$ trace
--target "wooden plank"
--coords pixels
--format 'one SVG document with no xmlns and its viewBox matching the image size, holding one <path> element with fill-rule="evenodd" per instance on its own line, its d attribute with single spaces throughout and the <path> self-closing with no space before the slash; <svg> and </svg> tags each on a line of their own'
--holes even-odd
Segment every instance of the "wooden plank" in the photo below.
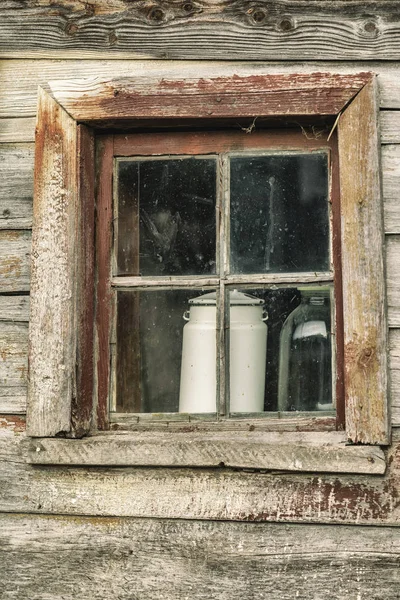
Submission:
<svg viewBox="0 0 400 600">
<path fill-rule="evenodd" d="M 398 598 L 400 548 L 398 529 L 373 527 L 364 528 L 306 525 L 174 521 L 170 520 L 18 515 L 0 515 L 0 537 L 3 599 L 15 598 L 17 590 L 19 600 L 54 599 L 72 599 L 78 596 L 88 600 L 178 598 L 231 600 L 241 598 L 256 600 L 283 600 L 324 598 L 328 589 L 331 599 L 344 600 L 360 598 L 394 600 Z"/>
<path fill-rule="evenodd" d="M 63 56 L 100 58 L 116 56 L 181 59 L 260 60 L 314 60 L 317 55 L 320 59 L 363 60 L 398 60 L 400 53 L 399 18 L 397 2 L 388 0 L 381 1 L 341 0 L 298 3 L 294 0 L 272 0 L 267 6 L 250 4 L 245 0 L 237 0 L 233 3 L 222 0 L 199 0 L 183 4 L 175 0 L 164 0 L 159 4 L 149 4 L 143 1 L 128 3 L 121 0 L 97 0 L 95 8 L 82 2 L 59 1 L 55 7 L 36 0 L 16 10 L 6 3 L 0 14 L 0 53 L 6 57 L 20 57 L 22 52 L 31 56 L 58 57 Z"/>
<path fill-rule="evenodd" d="M 0 296 L 0 414 L 23 414 L 26 410 L 27 378 L 28 364 L 27 358 L 29 306 L 29 296 Z"/>
<path fill-rule="evenodd" d="M 95 263 L 94 259 L 95 243 L 94 218 L 95 182 L 95 141 L 93 131 L 84 125 L 78 125 L 77 154 L 78 169 L 77 178 L 79 206 L 76 216 L 77 239 L 75 248 L 76 276 L 77 281 L 75 302 L 77 351 L 76 356 L 76 394 L 72 396 L 71 415 L 72 428 L 75 436 L 80 437 L 89 431 L 92 419 L 94 374 L 93 369 L 94 299 L 94 289 Z"/>
<path fill-rule="evenodd" d="M 115 466 L 162 466 L 185 467 L 215 467 L 219 466 L 288 471 L 314 471 L 323 472 L 384 474 L 386 467 L 385 458 L 381 449 L 377 447 L 347 446 L 346 434 L 337 432 L 313 433 L 262 433 L 258 432 L 236 433 L 233 438 L 231 432 L 199 433 L 192 433 L 158 432 L 115 433 L 94 436 L 81 440 L 43 439 L 32 442 L 28 452 L 28 461 L 33 464 Z"/>
<path fill-rule="evenodd" d="M 55 99 L 77 121 L 89 122 L 109 119 L 204 118 L 229 118 L 295 115 L 336 115 L 371 77 L 370 73 L 361 73 L 347 76 L 316 73 L 272 76 L 261 75 L 211 78 L 198 77 L 176 78 L 171 77 L 135 79 L 131 77 L 106 79 L 88 78 L 81 80 L 75 79 L 67 82 L 60 80 L 50 81 L 47 88 Z"/>
<path fill-rule="evenodd" d="M 102 429 L 108 429 L 108 424 L 110 381 L 110 334 L 113 324 L 112 309 L 112 295 L 110 282 L 111 276 L 111 257 L 113 238 L 113 207 L 112 203 L 113 195 L 112 185 L 113 161 L 113 136 L 109 135 L 99 139 L 96 149 L 96 162 L 98 166 L 98 180 L 96 194 L 96 292 L 96 308 L 95 341 L 96 350 L 95 359 L 97 368 L 95 376 L 95 396 L 97 400 L 97 428 Z"/>
<path fill-rule="evenodd" d="M 392 413 L 392 426 L 400 426 L 400 329 L 396 330 L 391 330 L 389 338 L 389 352 L 390 374 L 391 393 Z"/>
<path fill-rule="evenodd" d="M 346 63 L 334 61 L 328 62 L 321 61 L 310 63 L 293 62 L 289 63 L 275 62 L 242 63 L 186 61 L 176 62 L 165 60 L 158 61 L 106 60 L 97 61 L 91 60 L 54 60 L 54 55 L 50 55 L 51 60 L 8 60 L 2 62 L 0 72 L 0 85 L 2 92 L 0 99 L 0 118 L 21 117 L 32 117 L 36 115 L 38 86 L 55 79 L 99 78 L 136 77 L 173 78 L 193 77 L 194 72 L 199 77 L 207 78 L 233 75 L 237 74 L 241 76 L 256 75 L 323 72 L 344 74 L 371 71 L 379 74 L 380 102 L 381 107 L 387 109 L 400 108 L 400 86 L 399 67 L 396 63 L 370 62 Z"/>
<path fill-rule="evenodd" d="M 21 118 L 15 117 L 17 118 L 3 119 L 0 120 L 0 143 L 33 142 L 35 134 L 35 125 L 36 119 L 33 117 Z"/>
<path fill-rule="evenodd" d="M 0 322 L 6 321 L 19 322 L 25 323 L 29 321 L 29 296 L 26 295 L 22 296 L 17 296 L 13 295 L 9 296 L 0 296 Z"/>
<path fill-rule="evenodd" d="M 26 229 L 32 226 L 33 171 L 34 149 L 33 144 L 5 144 L 0 146 L 0 204 L 1 208 L 0 215 L 0 229 Z"/>
<path fill-rule="evenodd" d="M 182 519 L 338 523 L 399 525 L 400 521 L 400 506 L 398 496 L 400 481 L 400 448 L 398 435 L 388 453 L 388 470 L 384 476 L 372 476 L 348 474 L 284 473 L 277 472 L 255 473 L 227 469 L 149 468 L 95 468 L 32 466 L 25 464 L 28 441 L 20 430 L 19 422 L 14 419 L 8 422 L 0 422 L 0 512 L 21 512 L 105 516 L 125 516 Z"/>
<path fill-rule="evenodd" d="M 400 111 L 392 111 L 384 110 L 380 112 L 380 120 L 381 142 L 384 144 L 400 144 Z"/>
<path fill-rule="evenodd" d="M 0 292 L 15 292 L 28 291 L 30 284 L 30 259 L 31 231 L 3 230 L 0 233 Z"/>
<path fill-rule="evenodd" d="M 0 322 L 0 414 L 17 414 L 25 411 L 26 407 L 27 380 L 28 370 L 27 350 L 28 342 L 28 326 L 27 322 Z M 13 314 L 17 312 L 15 308 Z"/>
<path fill-rule="evenodd" d="M 381 147 L 382 167 L 382 178 L 384 202 L 384 226 L 387 233 L 400 233 L 400 206 L 398 194 L 400 183 L 400 145 L 385 145 Z"/>
<path fill-rule="evenodd" d="M 388 313 L 389 325 L 392 327 L 400 327 L 400 236 L 396 235 L 391 235 L 386 237 L 386 262 L 387 266 L 386 270 L 387 284 L 387 293 Z"/>
<path fill-rule="evenodd" d="M 27 410 L 30 435 L 46 436 L 70 431 L 71 399 L 76 393 L 76 344 L 77 326 L 75 306 L 76 290 L 81 282 L 77 278 L 76 260 L 79 255 L 77 248 L 79 237 L 77 230 L 80 224 L 80 209 L 77 196 L 77 134 L 75 121 L 45 93 L 41 90 L 38 113 L 38 124 L 36 133 L 34 231 L 32 242 L 32 261 L 29 352 L 30 373 Z"/>
<path fill-rule="evenodd" d="M 346 433 L 349 439 L 354 442 L 387 444 L 390 439 L 390 415 L 387 400 L 387 324 L 383 251 L 384 243 L 377 119 L 377 84 L 373 81 L 365 86 L 341 116 L 338 126 L 342 229 L 342 265 L 344 309 L 346 424 Z"/>
<path fill-rule="evenodd" d="M 26 388 L 24 394 L 22 388 L 19 393 L 15 391 L 15 388 L 0 388 L 0 415 L 24 415 L 26 412 Z"/>
</svg>

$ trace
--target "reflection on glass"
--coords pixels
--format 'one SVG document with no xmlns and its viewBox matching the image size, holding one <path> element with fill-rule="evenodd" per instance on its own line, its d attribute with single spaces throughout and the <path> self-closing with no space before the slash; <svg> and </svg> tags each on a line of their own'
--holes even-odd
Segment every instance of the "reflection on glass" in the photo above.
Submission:
<svg viewBox="0 0 400 600">
<path fill-rule="evenodd" d="M 179 393 L 181 374 L 181 366 L 185 362 L 182 356 L 183 333 L 189 307 L 189 300 L 198 295 L 199 290 L 182 290 L 123 291 L 117 292 L 117 339 L 116 362 L 116 404 L 118 412 L 135 412 L 140 413 L 179 412 Z M 209 347 L 201 346 L 201 336 L 194 339 L 191 351 L 183 349 L 198 367 L 208 352 L 214 351 L 213 369 L 207 376 L 216 380 L 215 372 L 216 368 L 215 353 L 216 342 L 215 323 L 215 300 L 214 302 L 214 319 L 212 343 L 208 337 Z M 197 328 L 204 330 L 204 324 L 197 323 Z M 203 388 L 210 385 L 210 381 L 203 381 Z M 214 384 L 214 412 L 216 393 Z"/>
<path fill-rule="evenodd" d="M 286 288 L 248 288 L 230 292 L 230 347 L 229 351 L 230 389 L 230 413 L 246 412 L 305 411 L 332 410 L 332 367 L 330 301 L 330 288 Z M 309 318 L 318 322 L 297 328 L 292 323 L 300 323 L 299 319 Z"/>
<path fill-rule="evenodd" d="M 316 271 L 324 271 L 329 269 L 329 224 L 328 201 L 328 158 L 326 153 L 319 152 L 310 154 L 282 154 L 259 156 L 230 157 L 230 273 L 250 273 Z"/>
<path fill-rule="evenodd" d="M 117 270 L 119 275 L 134 275 L 153 276 L 199 274 L 215 273 L 216 245 L 216 160 L 212 158 L 189 158 L 138 160 L 126 159 L 118 161 L 118 213 Z"/>
<path fill-rule="evenodd" d="M 287 318 L 282 329 L 280 337 L 280 354 L 278 404 L 280 410 L 287 411 L 310 411 L 332 409 L 332 364 L 330 291 L 303 289 L 301 303 Z"/>
</svg>

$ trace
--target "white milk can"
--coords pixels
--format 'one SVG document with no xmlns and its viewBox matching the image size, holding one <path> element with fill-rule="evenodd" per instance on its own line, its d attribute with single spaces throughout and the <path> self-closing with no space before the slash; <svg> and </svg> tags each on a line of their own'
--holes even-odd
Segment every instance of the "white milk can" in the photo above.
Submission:
<svg viewBox="0 0 400 600">
<path fill-rule="evenodd" d="M 230 293 L 230 412 L 263 412 L 264 406 L 266 357 L 267 336 L 266 314 L 263 310 L 263 300 L 235 290 Z M 190 310 L 183 317 L 187 321 L 183 331 L 183 340 L 179 408 L 179 412 L 198 413 L 216 412 L 216 293 L 212 292 L 196 298 L 189 300 Z"/>
</svg>

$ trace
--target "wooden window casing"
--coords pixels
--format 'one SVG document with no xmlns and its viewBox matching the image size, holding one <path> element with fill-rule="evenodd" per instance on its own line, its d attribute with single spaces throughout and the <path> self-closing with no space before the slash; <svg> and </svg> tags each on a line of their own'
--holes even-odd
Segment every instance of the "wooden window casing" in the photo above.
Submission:
<svg viewBox="0 0 400 600">
<path fill-rule="evenodd" d="M 174 459 L 166 457 L 136 457 L 132 446 L 128 452 L 111 455 L 112 444 L 120 444 L 107 433 L 96 435 L 96 444 L 104 444 L 102 454 L 89 458 L 88 445 L 91 440 L 67 440 L 58 437 L 82 437 L 96 426 L 96 408 L 93 404 L 93 390 L 99 384 L 93 370 L 95 347 L 108 341 L 99 339 L 94 342 L 94 185 L 95 160 L 93 127 L 111 126 L 116 121 L 147 125 L 154 120 L 188 119 L 282 117 L 304 118 L 334 117 L 338 136 L 341 209 L 341 240 L 343 293 L 344 368 L 346 433 L 328 432 L 316 434 L 299 434 L 293 450 L 301 453 L 302 444 L 315 445 L 315 435 L 329 447 L 335 438 L 340 444 L 340 453 L 348 458 L 345 467 L 330 457 L 325 470 L 368 472 L 367 463 L 379 465 L 374 472 L 382 472 L 382 461 L 369 458 L 362 451 L 379 452 L 378 448 L 343 447 L 345 439 L 354 444 L 386 445 L 391 441 L 387 377 L 387 333 L 383 252 L 384 247 L 377 119 L 378 106 L 376 76 L 370 73 L 343 75 L 315 73 L 311 74 L 241 76 L 177 80 L 144 78 L 51 82 L 47 89 L 40 88 L 36 140 L 32 268 L 27 431 L 30 436 L 45 438 L 32 451 L 32 462 L 75 464 L 216 464 L 214 459 Z M 321 447 L 316 445 L 312 461 L 285 467 L 294 470 L 318 469 Z M 269 469 L 265 454 L 271 450 L 267 437 L 263 442 L 264 461 L 258 456 L 250 466 Z M 109 230 L 96 232 L 96 247 L 106 249 Z M 112 190 L 102 190 L 100 186 L 111 186 L 111 181 L 99 180 L 97 193 L 111 198 Z M 248 466 L 247 460 L 227 458 L 225 464 Z M 213 443 L 203 435 L 197 447 Z M 363 468 L 357 466 L 356 455 L 363 458 Z M 79 444 L 86 444 L 86 450 L 78 456 Z M 105 367 L 100 357 L 97 373 Z M 104 289 L 104 302 L 110 300 Z M 279 446 L 285 445 L 281 436 Z"/>
</svg>

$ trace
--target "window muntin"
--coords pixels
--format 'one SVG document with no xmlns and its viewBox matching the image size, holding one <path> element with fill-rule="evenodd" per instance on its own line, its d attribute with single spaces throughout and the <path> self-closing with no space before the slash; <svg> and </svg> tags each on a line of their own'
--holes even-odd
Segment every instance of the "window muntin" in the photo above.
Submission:
<svg viewBox="0 0 400 600">
<path fill-rule="evenodd" d="M 330 216 L 330 150 L 323 147 L 311 151 L 303 149 L 260 149 L 191 156 L 136 156 L 115 158 L 114 230 L 116 310 L 112 357 L 114 375 L 111 379 L 110 406 L 112 411 L 130 413 L 164 413 L 167 419 L 189 406 L 189 413 L 210 413 L 228 416 L 270 413 L 282 410 L 332 411 L 335 403 L 335 347 L 329 343 L 329 352 L 322 362 L 329 364 L 329 386 L 325 385 L 323 401 L 298 403 L 278 401 L 279 375 L 279 332 L 290 311 L 281 306 L 278 322 L 272 318 L 278 295 L 282 301 L 285 291 L 292 299 L 292 309 L 301 300 L 302 292 L 293 285 L 283 288 L 284 279 L 301 284 L 304 292 L 310 280 L 322 286 L 315 296 L 328 295 L 330 321 L 329 342 L 334 334 L 334 297 L 325 284 L 333 281 Z M 263 403 L 248 400 L 249 410 L 242 403 L 230 410 L 230 397 L 235 395 L 234 373 L 237 367 L 230 364 L 236 354 L 230 354 L 229 345 L 236 345 L 227 334 L 234 307 L 227 309 L 232 290 L 241 287 L 253 287 L 259 277 L 276 274 L 273 287 L 264 285 L 256 291 L 265 312 L 270 312 L 267 357 L 262 368 L 265 387 Z M 196 377 L 197 400 L 184 403 L 180 389 L 184 384 L 182 349 L 184 314 L 190 314 L 188 300 L 192 301 L 207 293 L 202 277 L 215 275 L 212 282 L 216 287 L 214 347 L 208 348 L 217 368 L 208 367 L 208 383 L 199 386 L 209 390 L 213 385 L 215 401 L 202 399 Z M 188 275 L 192 277 L 191 290 L 177 288 Z M 127 290 L 124 275 L 135 275 Z M 199 356 L 194 367 L 202 370 L 204 361 Z M 215 407 L 213 411 L 204 410 L 205 405 Z M 146 290 L 150 279 L 152 290 Z M 191 252 L 191 240 L 196 251 Z"/>
</svg>

